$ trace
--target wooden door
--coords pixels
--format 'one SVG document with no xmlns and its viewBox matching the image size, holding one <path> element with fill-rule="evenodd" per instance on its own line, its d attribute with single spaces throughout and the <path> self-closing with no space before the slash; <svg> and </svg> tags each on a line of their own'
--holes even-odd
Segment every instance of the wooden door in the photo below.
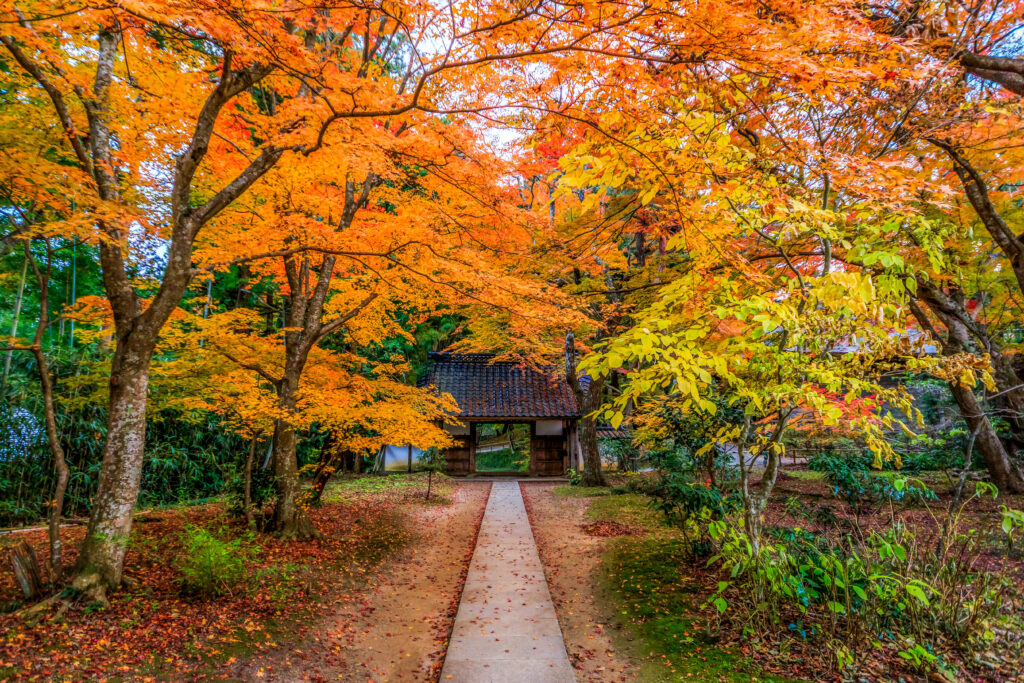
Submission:
<svg viewBox="0 0 1024 683">
<path fill-rule="evenodd" d="M 536 434 L 536 426 L 534 422 L 531 426 L 531 451 L 530 472 L 531 476 L 562 476 L 565 472 L 565 464 L 567 456 L 566 437 L 566 430 L 563 429 L 563 434 L 554 436 L 542 436 Z"/>
<path fill-rule="evenodd" d="M 450 475 L 466 475 L 472 472 L 471 454 L 472 442 L 470 436 L 456 436 L 452 438 L 456 443 L 445 450 L 446 466 L 445 472 Z"/>
</svg>

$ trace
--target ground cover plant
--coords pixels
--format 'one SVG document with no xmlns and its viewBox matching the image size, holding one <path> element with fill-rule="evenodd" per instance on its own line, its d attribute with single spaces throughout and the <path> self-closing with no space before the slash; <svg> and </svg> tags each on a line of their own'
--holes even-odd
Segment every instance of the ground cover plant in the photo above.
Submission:
<svg viewBox="0 0 1024 683">
<path fill-rule="evenodd" d="M 172 677 L 238 673 L 247 661 L 281 649 L 303 648 L 326 616 L 359 606 L 386 559 L 418 538 L 408 514 L 424 505 L 425 475 L 352 478 L 330 487 L 323 505 L 310 512 L 322 536 L 300 545 L 254 533 L 239 516 L 230 516 L 220 502 L 141 512 L 128 551 L 128 572 L 132 588 L 119 593 L 108 607 L 86 602 L 26 615 L 24 600 L 10 575 L 5 575 L 0 591 L 5 612 L 0 618 L 0 666 L 6 680 L 126 677 Z M 45 548 L 45 530 L 0 538 L 5 548 L 25 541 Z M 453 485 L 436 481 L 429 508 L 443 507 Z M 85 530 L 80 526 L 68 534 L 72 539 Z"/>
<path fill-rule="evenodd" d="M 664 516 L 642 494 L 562 486 L 542 495 L 551 495 L 556 499 L 583 501 L 585 505 L 583 533 L 589 528 L 625 528 L 629 533 L 599 534 L 602 544 L 593 574 L 585 579 L 596 597 L 615 647 L 637 659 L 628 671 L 646 681 L 710 680 L 715 681 L 748 681 L 754 679 L 780 682 L 794 679 L 766 672 L 749 647 L 709 628 L 709 615 L 704 608 L 706 570 L 693 564 L 689 542 L 679 528 L 666 523 Z M 540 495 L 528 497 L 528 505 L 535 506 L 542 502 Z M 570 555 L 566 561 L 575 564 L 581 560 Z M 585 680 L 616 680 L 591 676 Z M 572 619 L 571 615 L 559 613 L 560 619 Z M 549 550 L 542 547 L 542 558 Z M 573 601 L 571 610 L 580 607 Z"/>
<path fill-rule="evenodd" d="M 591 498 L 590 513 L 593 519 L 643 525 L 649 534 L 611 539 L 605 561 L 605 579 L 623 617 L 628 617 L 648 645 L 684 673 L 694 651 L 708 657 L 708 671 L 729 671 L 737 667 L 734 656 L 749 657 L 749 675 L 765 671 L 796 678 L 894 680 L 928 675 L 950 680 L 1012 680 L 1024 654 L 1019 618 L 1022 595 L 1018 585 L 1024 569 L 1020 556 L 1010 551 L 1003 537 L 1005 512 L 1021 502 L 1012 498 L 999 504 L 990 485 L 980 482 L 957 499 L 956 487 L 937 477 L 934 488 L 882 477 L 882 491 L 915 486 L 931 494 L 876 502 L 870 509 L 859 496 L 854 505 L 835 494 L 833 484 L 820 477 L 785 477 L 768 507 L 765 535 L 758 558 L 753 557 L 735 513 L 715 514 L 709 507 L 693 517 L 681 518 L 659 498 L 656 474 L 644 486 L 653 496 L 622 491 Z M 946 513 L 955 500 L 952 520 Z"/>
</svg>

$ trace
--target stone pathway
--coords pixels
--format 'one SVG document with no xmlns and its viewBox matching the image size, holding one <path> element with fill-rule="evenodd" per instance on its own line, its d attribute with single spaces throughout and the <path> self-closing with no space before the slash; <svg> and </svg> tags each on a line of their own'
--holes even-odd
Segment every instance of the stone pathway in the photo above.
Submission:
<svg viewBox="0 0 1024 683">
<path fill-rule="evenodd" d="M 533 683 L 569 683 L 575 681 L 518 484 L 513 481 L 495 481 L 492 487 L 463 592 L 441 675 L 441 682 L 466 683 L 499 683 L 529 681 Z"/>
</svg>

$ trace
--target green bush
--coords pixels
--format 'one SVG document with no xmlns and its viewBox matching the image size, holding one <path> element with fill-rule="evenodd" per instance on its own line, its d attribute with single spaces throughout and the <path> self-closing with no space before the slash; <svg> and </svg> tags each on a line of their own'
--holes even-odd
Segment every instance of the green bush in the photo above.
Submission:
<svg viewBox="0 0 1024 683">
<path fill-rule="evenodd" d="M 964 461 L 964 456 L 969 438 L 969 432 L 963 428 L 954 428 L 937 437 L 920 437 L 913 444 L 914 450 L 908 449 L 902 456 L 902 463 L 901 470 L 909 472 L 942 471 L 963 467 Z M 977 466 L 981 467 L 981 461 L 979 457 Z"/>
<path fill-rule="evenodd" d="M 626 472 L 616 476 L 617 483 L 611 489 L 611 493 L 616 494 L 638 494 L 647 495 L 656 481 L 646 474 L 642 473 Z"/>
<path fill-rule="evenodd" d="M 865 458 L 821 454 L 813 458 L 809 464 L 812 469 L 823 472 L 834 496 L 847 503 L 856 513 L 871 505 L 882 502 L 899 503 L 920 503 L 936 499 L 934 492 L 927 488 L 920 481 L 907 479 L 894 472 L 872 472 Z"/>
<path fill-rule="evenodd" d="M 715 405 L 715 410 L 685 409 L 675 402 L 667 401 L 659 405 L 653 410 L 644 427 L 638 431 L 635 441 L 648 447 L 646 461 L 656 470 L 664 472 L 691 472 L 696 480 L 710 480 L 719 487 L 725 487 L 725 482 L 736 479 L 731 457 L 717 443 L 708 448 L 709 443 L 715 444 L 717 434 L 723 429 L 743 424 L 743 405 L 734 402 L 716 387 L 708 396 Z"/>
<path fill-rule="evenodd" d="M 797 528 L 767 527 L 756 551 L 735 516 L 713 521 L 706 515 L 693 520 L 706 523 L 716 554 L 707 564 L 720 568 L 722 578 L 707 604 L 724 619 L 736 620 L 752 638 L 780 635 L 819 642 L 832 654 L 835 669 L 852 673 L 878 650 L 900 657 L 911 668 L 922 671 L 947 669 L 954 650 L 967 657 L 991 647 L 995 632 L 1011 632 L 1014 618 L 1001 612 L 1010 583 L 1008 578 L 985 570 L 980 562 L 984 537 L 975 530 L 960 531 L 962 507 L 949 513 L 944 526 L 950 543 L 936 549 L 930 538 L 919 538 L 898 521 L 883 532 L 869 531 L 861 537 L 846 536 L 842 541 Z M 995 493 L 994 486 L 980 481 L 964 503 Z M 906 488 L 906 479 L 887 479 L 894 489 Z"/>
<path fill-rule="evenodd" d="M 653 500 L 652 505 L 669 519 L 682 526 L 690 519 L 699 515 L 707 509 L 712 519 L 721 519 L 726 513 L 738 510 L 739 506 L 737 497 L 728 495 L 706 483 L 695 483 L 682 473 L 666 473 L 648 487 L 647 493 Z"/>
<path fill-rule="evenodd" d="M 686 473 L 670 472 L 649 483 L 644 493 L 651 498 L 651 506 L 660 511 L 669 522 L 683 531 L 686 553 L 691 563 L 711 555 L 712 543 L 707 526 L 709 521 L 721 519 L 727 514 L 739 510 L 740 500 L 737 494 L 728 495 L 707 483 L 694 483 Z"/>
<path fill-rule="evenodd" d="M 181 587 L 187 593 L 205 596 L 216 596 L 232 594 L 244 585 L 249 576 L 249 569 L 258 554 L 259 549 L 253 544 L 254 533 L 250 531 L 237 538 L 227 539 L 224 528 L 215 534 L 201 527 L 187 524 L 182 534 L 183 549 Z"/>
<path fill-rule="evenodd" d="M 843 470 L 854 472 L 866 472 L 871 470 L 872 464 L 872 456 L 862 453 L 854 453 L 842 455 L 830 452 L 821 452 L 811 457 L 808 461 L 808 468 L 813 471 L 828 473 Z"/>
<path fill-rule="evenodd" d="M 972 539 L 960 538 L 958 550 L 942 559 L 921 551 L 920 542 L 904 527 L 898 525 L 881 534 L 873 532 L 854 550 L 830 545 L 826 539 L 803 533 L 784 534 L 776 530 L 763 538 L 758 556 L 754 556 L 744 534 L 735 527 L 721 521 L 710 523 L 710 534 L 719 553 L 708 562 L 720 566 L 725 579 L 707 602 L 720 614 L 734 611 L 750 635 L 776 630 L 781 624 L 796 637 L 823 641 L 833 655 L 835 669 L 851 671 L 875 648 L 886 650 L 930 670 L 944 667 L 941 654 L 926 660 L 916 657 L 922 644 L 930 653 L 949 643 L 962 652 L 974 652 L 986 646 L 993 623 L 998 617 L 1007 583 L 991 574 L 964 570 L 963 561 L 970 567 L 978 549 Z M 782 540 L 773 543 L 768 538 L 773 536 Z"/>
<path fill-rule="evenodd" d="M 566 474 L 568 481 L 570 486 L 579 486 L 582 481 L 582 472 L 577 471 L 575 468 L 569 468 Z"/>
</svg>

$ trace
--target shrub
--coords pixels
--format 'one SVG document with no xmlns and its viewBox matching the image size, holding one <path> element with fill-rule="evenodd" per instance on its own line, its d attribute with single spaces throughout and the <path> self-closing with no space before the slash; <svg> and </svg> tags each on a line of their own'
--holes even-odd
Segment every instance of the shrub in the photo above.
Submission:
<svg viewBox="0 0 1024 683">
<path fill-rule="evenodd" d="M 706 509 L 712 519 L 720 519 L 728 512 L 736 510 L 738 506 L 735 497 L 726 495 L 719 489 L 712 487 L 709 482 L 697 484 L 681 473 L 666 473 L 650 486 L 646 494 L 653 498 L 652 505 L 670 519 L 681 526 L 690 519 L 698 516 Z"/>
<path fill-rule="evenodd" d="M 1001 605 L 1005 585 L 990 574 L 971 571 L 972 557 L 977 555 L 977 546 L 970 543 L 944 561 L 927 552 L 907 529 L 898 524 L 883 534 L 873 533 L 854 550 L 831 545 L 825 538 L 797 530 L 769 530 L 756 557 L 743 532 L 723 521 L 711 522 L 708 527 L 719 552 L 708 563 L 720 565 L 728 580 L 722 580 L 708 602 L 721 615 L 734 608 L 751 636 L 769 632 L 785 623 L 805 637 L 824 639 L 839 670 L 854 667 L 857 657 L 868 655 L 867 645 L 888 650 L 918 667 L 937 668 L 943 665 L 939 657 L 921 658 L 917 644 L 931 649 L 947 640 L 966 653 L 982 646 Z"/>
<path fill-rule="evenodd" d="M 568 480 L 569 486 L 578 486 L 582 481 L 582 473 L 578 471 L 574 468 L 569 468 L 566 474 Z"/>
<path fill-rule="evenodd" d="M 639 449 L 634 444 L 631 439 L 611 438 L 602 438 L 599 431 L 598 446 L 602 462 L 615 465 L 617 471 L 621 473 L 626 472 L 635 472 L 639 470 L 645 459 Z"/>
<path fill-rule="evenodd" d="M 656 480 L 644 473 L 638 473 L 630 472 L 621 474 L 616 477 L 617 483 L 611 487 L 611 493 L 616 494 L 638 494 L 647 495 L 651 489 L 652 486 L 656 485 Z"/>
<path fill-rule="evenodd" d="M 709 521 L 721 519 L 728 513 L 739 509 L 738 496 L 725 494 L 707 482 L 699 484 L 692 482 L 686 474 L 677 472 L 664 473 L 658 480 L 649 484 L 645 492 L 651 499 L 651 505 L 664 514 L 668 521 L 679 527 L 683 531 L 688 558 L 692 561 L 711 555 L 712 544 L 707 525 Z"/>
<path fill-rule="evenodd" d="M 937 437 L 920 437 L 913 442 L 914 450 L 909 450 L 902 455 L 902 463 L 901 470 L 908 472 L 943 471 L 963 467 L 964 456 L 969 438 L 968 430 L 961 428 L 954 428 Z"/>
<path fill-rule="evenodd" d="M 254 534 L 250 531 L 240 537 L 229 539 L 224 538 L 225 533 L 223 529 L 217 534 L 195 525 L 187 525 L 182 534 L 183 552 L 181 586 L 186 593 L 207 596 L 216 596 L 231 594 L 245 582 L 249 575 L 249 568 L 258 554 L 258 548 L 253 545 Z"/>
<path fill-rule="evenodd" d="M 432 485 L 432 481 L 435 473 L 443 475 L 447 466 L 446 457 L 443 451 L 435 447 L 431 447 L 421 455 L 421 465 L 428 473 L 428 480 L 425 498 L 429 501 Z"/>
<path fill-rule="evenodd" d="M 897 520 L 885 531 L 837 540 L 797 528 L 767 527 L 756 551 L 734 516 L 706 523 L 716 554 L 707 564 L 719 566 L 724 577 L 707 602 L 723 619 L 735 614 L 747 634 L 757 637 L 786 633 L 821 642 L 834 657 L 834 667 L 852 673 L 861 659 L 871 658 L 871 648 L 885 650 L 890 660 L 896 655 L 914 670 L 945 669 L 953 649 L 969 660 L 971 654 L 990 649 L 996 633 L 1014 631 L 1013 616 L 1002 615 L 1004 596 L 1010 585 L 1008 579 L 985 570 L 981 561 L 983 535 L 976 530 L 960 531 L 963 508 L 971 501 L 996 493 L 991 484 L 979 481 L 960 506 L 945 512 L 941 534 L 950 540 L 937 547 L 928 539 L 920 539 Z M 891 474 L 878 479 L 897 493 L 907 492 L 909 480 Z M 936 512 L 924 501 L 934 519 Z"/>
<path fill-rule="evenodd" d="M 908 479 L 894 472 L 872 472 L 868 464 L 861 458 L 823 454 L 814 457 L 809 465 L 814 469 L 823 472 L 835 496 L 846 503 L 856 513 L 862 512 L 866 507 L 880 502 L 897 503 L 920 503 L 936 499 L 935 494 L 918 480 Z"/>
<path fill-rule="evenodd" d="M 683 408 L 678 402 L 666 401 L 654 405 L 651 411 L 635 418 L 639 426 L 635 441 L 647 447 L 647 460 L 654 469 L 665 472 L 690 471 L 699 480 L 711 479 L 718 487 L 723 487 L 724 481 L 736 479 L 731 456 L 716 443 L 717 436 L 722 429 L 739 425 L 743 422 L 743 405 L 732 400 L 717 387 L 713 387 L 707 397 L 716 405 L 713 410 Z"/>
<path fill-rule="evenodd" d="M 828 474 L 846 471 L 851 472 L 870 472 L 872 461 L 871 456 L 861 453 L 843 455 L 827 452 L 823 452 L 815 455 L 808 460 L 808 469 Z"/>
</svg>

